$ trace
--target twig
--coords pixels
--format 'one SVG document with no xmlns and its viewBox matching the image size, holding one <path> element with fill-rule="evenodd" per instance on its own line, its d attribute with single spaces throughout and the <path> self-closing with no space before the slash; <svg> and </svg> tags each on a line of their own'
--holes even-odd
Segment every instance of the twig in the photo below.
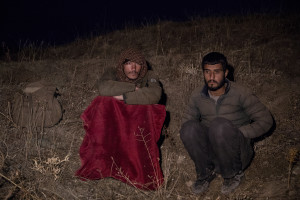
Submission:
<svg viewBox="0 0 300 200">
<path fill-rule="evenodd" d="M 42 190 L 50 192 L 58 197 L 60 197 L 61 199 L 65 199 L 57 193 L 47 188 L 41 188 Z"/>
<path fill-rule="evenodd" d="M 113 157 L 111 157 L 113 163 L 112 164 L 113 167 L 113 164 L 118 172 L 119 176 L 124 178 L 129 184 L 137 190 L 143 193 L 144 195 L 149 196 L 146 192 L 140 189 L 136 186 L 139 183 L 135 183 L 131 181 L 128 175 L 124 174 L 124 173 L 120 167 L 119 168 L 115 161 Z"/>
<path fill-rule="evenodd" d="M 0 176 L 4 178 L 4 179 L 8 181 L 12 184 L 17 187 L 24 192 L 29 195 L 34 199 L 40 200 L 40 199 L 30 194 L 31 193 L 24 188 L 20 186 L 7 177 L 1 173 L 0 172 Z"/>
<path fill-rule="evenodd" d="M 288 190 L 290 187 L 290 182 L 292 170 L 293 164 L 296 162 L 298 154 L 298 149 L 296 148 L 291 148 L 289 151 L 289 155 L 288 159 L 289 163 L 288 174 Z"/>
<path fill-rule="evenodd" d="M 10 117 L 1 112 L 0 113 L 0 114 L 10 121 L 11 122 L 13 123 L 14 127 L 18 129 L 18 127 Z"/>
<path fill-rule="evenodd" d="M 13 194 L 13 192 L 14 192 L 16 187 L 14 187 L 11 191 L 10 189 L 7 195 L 6 195 L 4 199 L 6 200 L 11 198 Z"/>
<path fill-rule="evenodd" d="M 152 166 L 155 177 L 154 183 L 155 181 L 156 183 L 156 184 L 159 188 L 160 184 L 160 183 L 158 175 L 159 172 L 158 171 L 157 166 L 155 166 L 153 161 L 152 158 L 150 151 L 148 147 L 147 142 L 148 142 L 152 139 L 146 140 L 146 137 L 150 135 L 151 133 L 145 135 L 143 134 L 144 130 L 143 128 L 138 127 L 140 131 L 140 135 L 136 134 L 134 135 L 142 137 L 141 138 L 140 142 L 141 141 L 143 141 L 147 151 L 148 155 L 149 158 Z"/>
</svg>

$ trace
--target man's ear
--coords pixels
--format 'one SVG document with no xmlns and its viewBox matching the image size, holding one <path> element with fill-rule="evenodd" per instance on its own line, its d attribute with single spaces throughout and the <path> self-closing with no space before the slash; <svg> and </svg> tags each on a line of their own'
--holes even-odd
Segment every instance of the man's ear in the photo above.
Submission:
<svg viewBox="0 0 300 200">
<path fill-rule="evenodd" d="M 229 70 L 227 68 L 225 72 L 225 76 L 226 78 L 229 72 Z"/>
</svg>

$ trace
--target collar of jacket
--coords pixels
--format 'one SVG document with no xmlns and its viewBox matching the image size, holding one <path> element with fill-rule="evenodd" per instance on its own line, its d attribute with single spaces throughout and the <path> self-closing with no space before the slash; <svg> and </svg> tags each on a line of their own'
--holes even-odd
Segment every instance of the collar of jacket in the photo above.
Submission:
<svg viewBox="0 0 300 200">
<path fill-rule="evenodd" d="M 231 85 L 231 83 L 226 77 L 225 82 L 226 86 L 225 90 L 225 94 L 227 94 L 229 92 Z M 202 90 L 201 94 L 207 97 L 209 97 L 208 90 L 208 88 L 206 84 L 205 84 Z"/>
</svg>

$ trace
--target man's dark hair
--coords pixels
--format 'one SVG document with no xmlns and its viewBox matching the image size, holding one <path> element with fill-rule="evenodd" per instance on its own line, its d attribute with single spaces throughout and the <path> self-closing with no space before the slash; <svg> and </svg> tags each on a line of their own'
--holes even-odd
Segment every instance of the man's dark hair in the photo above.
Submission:
<svg viewBox="0 0 300 200">
<path fill-rule="evenodd" d="M 208 64 L 210 65 L 221 64 L 223 68 L 223 69 L 225 72 L 227 68 L 228 70 L 228 65 L 226 57 L 222 54 L 218 52 L 212 52 L 210 53 L 209 53 L 203 57 L 202 64 L 202 69 L 204 69 L 204 65 Z"/>
</svg>

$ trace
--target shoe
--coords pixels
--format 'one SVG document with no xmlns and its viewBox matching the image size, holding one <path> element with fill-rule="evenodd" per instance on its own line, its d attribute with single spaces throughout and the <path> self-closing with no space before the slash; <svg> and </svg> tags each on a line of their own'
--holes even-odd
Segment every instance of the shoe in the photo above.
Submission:
<svg viewBox="0 0 300 200">
<path fill-rule="evenodd" d="M 244 177 L 244 173 L 241 171 L 233 177 L 232 178 L 228 178 L 224 179 L 223 185 L 222 185 L 221 189 L 221 193 L 226 194 L 228 194 L 232 192 L 239 186 L 241 182 Z"/>
<path fill-rule="evenodd" d="M 216 176 L 216 175 L 213 171 L 207 178 L 203 179 L 197 179 L 193 185 L 192 188 L 192 192 L 196 194 L 200 194 L 204 192 L 208 189 L 210 183 Z"/>
</svg>

